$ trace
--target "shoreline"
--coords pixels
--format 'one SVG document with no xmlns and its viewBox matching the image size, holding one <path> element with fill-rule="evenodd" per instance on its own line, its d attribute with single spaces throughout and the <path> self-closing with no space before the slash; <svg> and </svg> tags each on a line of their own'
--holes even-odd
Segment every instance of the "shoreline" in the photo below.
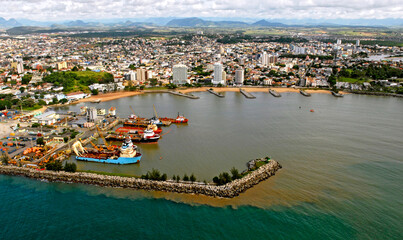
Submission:
<svg viewBox="0 0 403 240">
<path fill-rule="evenodd" d="M 292 92 L 299 93 L 300 89 L 290 88 L 280 88 L 258 87 L 244 87 L 240 88 L 236 87 L 202 87 L 198 88 L 189 88 L 183 89 L 179 88 L 175 91 L 185 94 L 195 92 L 202 92 L 206 91 L 211 88 L 216 92 L 220 93 L 221 92 L 239 92 L 241 88 L 246 92 L 267 92 L 272 89 L 280 93 Z M 147 93 L 168 93 L 176 90 L 167 89 L 165 90 L 158 89 L 160 90 L 149 90 L 145 90 L 137 91 L 131 92 L 133 91 L 123 91 L 103 94 L 97 95 L 92 95 L 91 97 L 79 100 L 69 104 L 61 105 L 62 106 L 67 106 L 67 105 L 93 101 L 98 99 L 103 102 L 114 100 L 126 97 L 141 95 Z M 309 93 L 320 93 L 331 94 L 331 90 L 317 89 L 319 90 L 309 89 L 301 89 Z M 341 94 L 351 94 L 350 92 L 340 91 Z"/>
<path fill-rule="evenodd" d="M 51 182 L 77 183 L 101 186 L 105 187 L 124 188 L 142 190 L 179 193 L 203 195 L 211 197 L 228 198 L 233 198 L 272 176 L 283 167 L 277 162 L 271 159 L 267 164 L 263 165 L 240 179 L 237 179 L 224 185 L 214 185 L 195 183 L 185 183 L 170 181 L 159 181 L 140 179 L 141 178 L 113 176 L 81 172 L 72 173 L 60 171 L 60 172 L 45 170 L 41 171 L 33 169 L 13 166 L 8 166 L 0 165 L 0 174 L 15 176 L 20 176 L 38 180 L 43 180 Z"/>
<path fill-rule="evenodd" d="M 300 90 L 304 90 L 305 92 L 312 93 L 320 93 L 331 94 L 331 90 L 317 89 L 319 90 L 309 89 L 284 88 L 270 87 L 228 87 L 199 87 L 201 88 L 196 88 L 178 89 L 179 92 L 184 93 L 201 92 L 206 91 L 211 88 L 216 92 L 218 93 L 223 92 L 239 92 L 241 88 L 243 90 L 246 92 L 269 92 L 270 89 L 274 90 L 280 93 L 284 93 L 291 92 L 299 93 Z M 351 94 L 348 92 L 340 91 L 341 94 Z"/>
</svg>

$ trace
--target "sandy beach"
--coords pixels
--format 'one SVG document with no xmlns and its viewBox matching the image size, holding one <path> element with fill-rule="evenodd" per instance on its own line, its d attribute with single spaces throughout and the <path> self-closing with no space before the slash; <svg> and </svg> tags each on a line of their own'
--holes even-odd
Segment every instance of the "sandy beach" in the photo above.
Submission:
<svg viewBox="0 0 403 240">
<path fill-rule="evenodd" d="M 120 92 L 116 92 L 103 94 L 97 95 L 92 95 L 92 96 L 88 98 L 82 99 L 74 103 L 86 102 L 90 102 L 98 99 L 102 102 L 113 100 L 126 97 L 144 94 L 144 92 L 138 91 L 133 92 L 131 91 L 124 91 Z"/>
</svg>

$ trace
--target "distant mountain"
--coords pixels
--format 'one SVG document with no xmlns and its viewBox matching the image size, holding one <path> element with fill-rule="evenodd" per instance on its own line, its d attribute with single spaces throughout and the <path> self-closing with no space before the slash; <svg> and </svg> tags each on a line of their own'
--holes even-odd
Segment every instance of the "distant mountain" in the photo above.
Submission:
<svg viewBox="0 0 403 240">
<path fill-rule="evenodd" d="M 286 27 L 287 25 L 281 23 L 275 22 L 269 22 L 263 19 L 263 20 L 258 21 L 252 24 L 252 26 L 261 27 Z"/>
<path fill-rule="evenodd" d="M 13 18 L 12 18 L 8 20 L 4 19 L 5 18 L 0 17 L 0 27 L 5 28 L 20 26 L 21 26 L 21 23 L 20 23 L 16 20 Z"/>
<path fill-rule="evenodd" d="M 166 24 L 166 26 L 171 27 L 245 27 L 250 26 L 249 24 L 244 22 L 238 21 L 209 21 L 194 17 L 195 18 L 190 18 L 174 19 L 170 21 Z"/>
<path fill-rule="evenodd" d="M 209 21 L 206 21 L 195 17 L 193 18 L 174 19 L 165 24 L 167 25 L 165 26 L 174 27 L 192 27 L 203 26 L 207 26 Z"/>
</svg>

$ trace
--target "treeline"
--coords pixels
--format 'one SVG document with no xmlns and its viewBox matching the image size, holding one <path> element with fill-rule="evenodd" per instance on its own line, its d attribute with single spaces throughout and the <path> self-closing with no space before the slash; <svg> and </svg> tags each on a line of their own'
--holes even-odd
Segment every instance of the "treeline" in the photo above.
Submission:
<svg viewBox="0 0 403 240">
<path fill-rule="evenodd" d="M 366 68 L 357 68 L 359 67 L 352 68 L 342 68 L 338 74 L 339 77 L 343 77 L 359 79 L 362 78 L 369 78 L 373 79 L 378 80 L 386 79 L 394 77 L 399 78 L 403 78 L 403 71 L 402 69 L 390 67 L 389 65 L 377 65 L 371 64 Z"/>
<path fill-rule="evenodd" d="M 20 98 L 22 99 L 15 98 L 14 95 L 10 94 L 0 94 L 0 110 L 9 109 L 18 109 L 22 108 L 25 110 L 34 110 L 39 108 L 44 105 L 46 105 L 46 102 L 40 98 L 37 102 L 29 96 L 28 95 L 23 97 Z M 21 86 L 20 91 L 24 90 L 22 88 Z"/>
<path fill-rule="evenodd" d="M 64 167 L 63 166 L 61 161 L 52 161 L 54 162 L 50 162 L 45 165 L 46 170 L 57 171 L 75 172 L 76 172 L 77 168 L 76 164 L 74 163 L 66 163 Z"/>
<path fill-rule="evenodd" d="M 213 178 L 213 182 L 218 185 L 225 185 L 225 184 L 230 182 L 234 180 L 242 178 L 242 176 L 239 172 L 234 166 L 230 171 L 231 175 L 227 172 L 220 173 L 219 175 Z"/>
</svg>

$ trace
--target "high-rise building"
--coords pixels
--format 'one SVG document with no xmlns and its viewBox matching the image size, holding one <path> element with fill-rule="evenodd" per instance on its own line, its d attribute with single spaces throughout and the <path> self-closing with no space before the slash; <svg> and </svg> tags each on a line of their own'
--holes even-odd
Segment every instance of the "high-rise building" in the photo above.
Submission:
<svg viewBox="0 0 403 240">
<path fill-rule="evenodd" d="M 342 40 L 341 39 L 337 39 L 337 45 L 341 45 L 342 44 Z"/>
<path fill-rule="evenodd" d="M 222 71 L 222 80 L 224 85 L 226 85 L 227 75 L 225 71 Z"/>
<path fill-rule="evenodd" d="M 22 61 L 15 61 L 17 62 L 13 62 L 12 61 L 11 66 L 18 74 L 20 74 L 24 72 L 24 67 Z"/>
<path fill-rule="evenodd" d="M 178 64 L 173 66 L 173 81 L 171 81 L 175 84 L 183 84 L 190 83 L 190 80 L 188 80 L 187 72 L 188 70 L 187 66 L 186 66 L 182 64 Z"/>
<path fill-rule="evenodd" d="M 266 52 L 263 52 L 262 56 L 261 57 L 261 63 L 263 66 L 267 66 L 268 64 L 268 56 Z"/>
<path fill-rule="evenodd" d="M 137 80 L 140 82 L 145 82 L 147 79 L 146 69 L 142 68 L 138 68 L 136 72 L 137 72 Z"/>
<path fill-rule="evenodd" d="M 238 85 L 242 85 L 244 81 L 244 70 L 241 68 L 240 68 L 236 70 L 235 73 L 235 84 Z"/>
<path fill-rule="evenodd" d="M 97 118 L 97 109 L 93 107 L 89 108 L 87 110 L 87 121 L 90 122 L 96 122 Z"/>
<path fill-rule="evenodd" d="M 215 63 L 214 66 L 214 78 L 212 82 L 212 83 L 217 85 L 218 84 L 224 84 L 224 82 L 222 78 L 223 67 L 221 63 Z"/>
<path fill-rule="evenodd" d="M 358 40 L 360 39 L 356 40 L 356 47 L 359 47 L 360 45 L 360 40 Z"/>
</svg>

